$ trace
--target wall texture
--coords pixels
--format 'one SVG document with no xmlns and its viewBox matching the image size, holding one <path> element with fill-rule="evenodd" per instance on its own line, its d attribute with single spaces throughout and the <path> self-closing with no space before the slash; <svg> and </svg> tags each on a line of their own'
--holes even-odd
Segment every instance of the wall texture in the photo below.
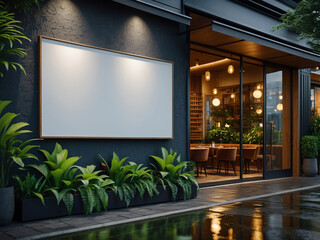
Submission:
<svg viewBox="0 0 320 240">
<path fill-rule="evenodd" d="M 114 150 L 120 157 L 130 156 L 129 160 L 146 163 L 150 161 L 149 154 L 160 154 L 160 146 L 171 147 L 182 155 L 182 159 L 187 157 L 187 80 L 188 48 L 186 34 L 178 35 L 182 27 L 177 23 L 108 1 L 90 0 L 49 0 L 40 8 L 26 15 L 20 12 L 16 17 L 22 21 L 22 26 L 26 35 L 31 39 L 31 43 L 25 42 L 28 56 L 20 61 L 26 69 L 27 77 L 20 72 L 11 72 L 6 75 L 4 80 L 0 80 L 0 99 L 13 101 L 9 109 L 15 112 L 20 112 L 19 120 L 28 122 L 33 133 L 28 137 L 38 137 L 39 113 L 39 89 L 38 85 L 39 79 L 39 61 L 38 36 L 42 35 L 90 45 L 162 59 L 174 62 L 174 140 L 57 140 L 63 147 L 68 149 L 70 156 L 78 155 L 83 157 L 78 163 L 82 165 L 91 164 L 99 162 L 97 154 L 101 153 L 106 159 L 110 159 Z M 52 151 L 56 140 L 44 140 L 39 142 L 42 148 Z M 109 116 L 115 118 L 118 116 Z"/>
</svg>

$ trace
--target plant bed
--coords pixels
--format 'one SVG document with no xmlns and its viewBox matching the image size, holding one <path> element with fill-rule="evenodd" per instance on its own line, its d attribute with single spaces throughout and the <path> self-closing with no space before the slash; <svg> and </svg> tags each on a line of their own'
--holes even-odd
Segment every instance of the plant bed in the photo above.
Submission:
<svg viewBox="0 0 320 240">
<path fill-rule="evenodd" d="M 51 218 L 64 216 L 68 216 L 67 210 L 65 206 L 62 202 L 58 205 L 55 197 L 46 197 L 45 202 L 46 206 L 43 205 L 40 199 L 36 198 L 20 200 L 16 200 L 15 214 L 14 219 L 20 221 L 30 221 Z M 162 186 L 158 186 L 159 195 L 154 194 L 152 198 L 145 193 L 144 197 L 141 199 L 138 193 L 133 197 L 135 198 L 131 199 L 129 207 L 151 204 L 173 201 L 171 191 L 168 186 L 165 191 Z M 107 210 L 122 208 L 127 208 L 125 201 L 121 201 L 117 195 L 112 191 L 107 191 L 109 200 L 108 206 Z M 84 213 L 83 203 L 80 195 L 75 193 L 74 198 L 74 204 L 71 215 L 80 214 Z M 182 188 L 179 187 L 177 196 L 175 200 L 183 200 L 184 196 Z M 190 199 L 196 198 L 197 194 L 197 190 L 196 185 L 192 184 L 192 191 Z"/>
</svg>

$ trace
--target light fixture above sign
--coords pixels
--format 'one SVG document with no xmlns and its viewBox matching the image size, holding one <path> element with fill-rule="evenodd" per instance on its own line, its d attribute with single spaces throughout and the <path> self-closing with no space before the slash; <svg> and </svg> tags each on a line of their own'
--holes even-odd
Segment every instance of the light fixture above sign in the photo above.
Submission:
<svg viewBox="0 0 320 240">
<path fill-rule="evenodd" d="M 206 81 L 210 81 L 211 77 L 210 75 L 210 71 L 206 71 L 205 74 L 205 79 Z"/>
<path fill-rule="evenodd" d="M 213 106 L 217 107 L 218 106 L 220 105 L 220 100 L 218 98 L 214 98 L 212 101 Z"/>
</svg>

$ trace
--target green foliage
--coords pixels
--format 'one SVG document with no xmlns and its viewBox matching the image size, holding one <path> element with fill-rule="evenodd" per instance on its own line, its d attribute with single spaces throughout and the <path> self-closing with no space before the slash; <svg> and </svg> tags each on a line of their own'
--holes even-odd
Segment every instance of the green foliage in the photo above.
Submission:
<svg viewBox="0 0 320 240">
<path fill-rule="evenodd" d="M 34 141 L 34 139 L 28 140 L 24 142 L 17 139 L 20 135 L 32 132 L 29 130 L 24 130 L 22 129 L 30 124 L 24 122 L 12 123 L 12 122 L 18 115 L 18 114 L 7 112 L 2 115 L 1 114 L 4 109 L 7 105 L 11 103 L 10 101 L 0 101 L 0 152 L 1 156 L 0 167 L 0 188 L 7 187 L 10 179 L 11 175 L 12 168 L 15 164 L 21 167 L 24 167 L 23 159 L 37 159 L 35 155 L 31 154 L 29 151 L 34 148 L 40 147 L 36 145 L 30 145 L 30 142 Z"/>
<path fill-rule="evenodd" d="M 45 205 L 43 195 L 45 193 L 45 189 L 46 179 L 43 178 L 45 177 L 40 177 L 38 180 L 35 175 L 32 175 L 28 172 L 24 180 L 23 180 L 18 176 L 13 176 L 15 180 L 16 180 L 18 184 L 18 188 L 15 188 L 16 191 L 15 196 L 16 198 L 27 199 L 31 198 L 35 196 L 39 198 L 43 204 L 44 205 Z"/>
<path fill-rule="evenodd" d="M 38 171 L 44 176 L 48 183 L 49 190 L 54 194 L 59 205 L 61 199 L 65 204 L 70 215 L 73 205 L 73 197 L 72 192 L 75 192 L 76 190 L 73 185 L 74 181 L 74 175 L 77 170 L 74 165 L 81 157 L 72 157 L 68 158 L 68 153 L 67 149 L 63 149 L 57 142 L 52 154 L 42 149 L 40 150 L 44 155 L 46 157 L 46 161 L 44 161 L 44 164 L 36 165 L 34 164 L 28 165 Z"/>
<path fill-rule="evenodd" d="M 108 196 L 105 189 L 115 182 L 109 179 L 108 180 L 106 175 L 98 175 L 103 171 L 94 171 L 97 166 L 91 165 L 84 168 L 79 166 L 75 166 L 82 172 L 76 176 L 76 180 L 79 185 L 77 189 L 78 189 L 81 195 L 84 205 L 84 209 L 86 214 L 92 213 L 94 207 L 98 212 L 101 211 L 101 203 L 104 210 L 107 210 L 108 202 Z"/>
<path fill-rule="evenodd" d="M 127 157 L 120 160 L 116 153 L 113 153 L 113 157 L 111 161 L 110 168 L 109 167 L 108 163 L 104 160 L 102 156 L 99 154 L 99 156 L 104 163 L 106 168 L 108 169 L 108 172 L 110 179 L 114 181 L 113 190 L 118 196 L 119 196 L 120 200 L 124 200 L 127 204 L 127 206 L 129 205 L 131 200 L 134 196 L 135 192 L 135 188 L 132 184 L 128 184 L 127 179 L 130 178 L 130 170 L 131 166 L 130 165 L 126 165 L 124 164 L 127 158 Z"/>
<path fill-rule="evenodd" d="M 35 6 L 40 7 L 40 4 L 46 1 L 47 0 L 4 0 L 5 5 L 6 9 L 11 10 L 22 10 L 26 13 L 27 13 Z"/>
<path fill-rule="evenodd" d="M 320 138 L 320 116 L 316 116 L 312 118 L 311 127 L 311 129 L 312 135 L 317 136 L 319 136 Z"/>
<path fill-rule="evenodd" d="M 137 164 L 133 162 L 129 162 L 129 164 L 125 164 L 127 157 L 120 160 L 116 153 L 113 153 L 113 157 L 111 161 L 110 165 L 105 161 L 101 155 L 99 155 L 102 161 L 107 173 L 114 182 L 113 188 L 114 192 L 118 195 L 120 199 L 125 201 L 128 207 L 131 200 L 135 195 L 137 191 L 139 192 L 141 199 L 147 190 L 150 197 L 152 197 L 154 193 L 158 194 L 159 193 L 153 180 L 149 170 L 145 167 L 142 167 L 142 164 L 137 165 Z"/>
<path fill-rule="evenodd" d="M 184 194 L 184 199 L 189 199 L 191 195 L 191 188 L 192 184 L 198 185 L 194 177 L 194 171 L 186 171 L 189 163 L 188 161 L 181 161 L 180 154 L 177 158 L 175 162 L 176 155 L 178 154 L 171 149 L 168 151 L 162 147 L 162 158 L 157 156 L 150 156 L 157 162 L 157 166 L 151 164 L 154 168 L 157 181 L 162 184 L 163 188 L 166 189 L 166 184 L 170 187 L 172 194 L 173 199 L 175 200 L 177 195 L 178 190 L 177 186 L 181 186 L 183 190 Z"/>
<path fill-rule="evenodd" d="M 127 180 L 134 186 L 135 190 L 139 192 L 141 199 L 147 189 L 147 191 L 150 197 L 153 197 L 153 193 L 159 194 L 159 192 L 156 187 L 156 185 L 151 174 L 150 175 L 151 170 L 146 167 L 142 167 L 143 165 L 141 164 L 137 165 L 137 164 L 133 162 L 129 162 L 130 166 L 131 166 L 129 176 L 131 177 Z"/>
<path fill-rule="evenodd" d="M 283 138 L 282 137 L 282 130 L 278 130 L 274 128 L 273 127 L 272 133 L 273 131 L 272 136 L 272 143 L 277 145 L 281 145 L 282 143 Z"/>
<path fill-rule="evenodd" d="M 26 56 L 26 52 L 24 48 L 17 47 L 17 45 L 22 45 L 22 40 L 26 40 L 30 41 L 30 39 L 25 36 L 21 31 L 23 29 L 18 25 L 22 22 L 15 20 L 15 13 L 9 13 L 6 9 L 3 2 L 0 1 L 0 77 L 2 78 L 4 74 L 4 71 L 8 71 L 11 69 L 15 70 L 20 69 L 25 73 L 23 66 L 17 62 L 9 60 L 14 56 L 22 57 Z"/>
<path fill-rule="evenodd" d="M 301 138 L 300 148 L 301 150 L 301 157 L 304 158 L 315 158 L 317 157 L 319 148 L 318 139 L 316 136 L 310 136 L 306 135 Z"/>
<path fill-rule="evenodd" d="M 243 143 L 248 144 L 263 144 L 263 128 L 256 124 L 245 134 L 244 133 L 243 139 Z"/>
<path fill-rule="evenodd" d="M 290 10 L 285 14 L 281 17 L 282 23 L 273 28 L 273 30 L 281 29 L 286 28 L 299 34 L 299 39 L 307 39 L 309 44 L 317 51 L 320 51 L 320 5 L 319 0 L 303 0 L 298 3 L 298 5 L 295 10 Z"/>
<path fill-rule="evenodd" d="M 214 127 L 213 129 L 207 132 L 205 139 L 206 142 L 212 142 L 212 141 L 216 143 L 238 143 L 240 142 L 240 138 L 238 133 L 233 129 L 229 127 Z"/>
</svg>

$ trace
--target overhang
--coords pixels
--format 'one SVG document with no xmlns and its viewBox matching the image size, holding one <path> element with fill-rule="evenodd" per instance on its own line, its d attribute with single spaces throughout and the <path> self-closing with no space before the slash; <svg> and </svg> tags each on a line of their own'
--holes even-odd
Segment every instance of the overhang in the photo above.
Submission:
<svg viewBox="0 0 320 240">
<path fill-rule="evenodd" d="M 251 29 L 245 28 L 235 24 L 229 24 L 191 13 L 192 21 L 191 20 L 190 45 L 192 49 L 198 49 L 202 51 L 206 49 L 209 51 L 221 51 L 231 54 L 235 54 L 271 63 L 274 63 L 295 68 L 314 68 L 320 65 L 320 54 L 303 47 L 292 44 L 289 42 L 278 40 L 267 36 Z"/>
<path fill-rule="evenodd" d="M 117 2 L 130 7 L 156 15 L 165 18 L 187 25 L 190 25 L 190 20 L 192 19 L 188 16 L 181 13 L 179 13 L 179 9 L 176 9 L 176 11 L 170 9 L 168 5 L 163 5 L 164 7 L 161 6 L 160 3 L 156 4 L 158 2 L 149 2 L 146 0 L 114 0 L 112 1 Z M 176 8 L 171 8 L 174 9 Z"/>
</svg>

